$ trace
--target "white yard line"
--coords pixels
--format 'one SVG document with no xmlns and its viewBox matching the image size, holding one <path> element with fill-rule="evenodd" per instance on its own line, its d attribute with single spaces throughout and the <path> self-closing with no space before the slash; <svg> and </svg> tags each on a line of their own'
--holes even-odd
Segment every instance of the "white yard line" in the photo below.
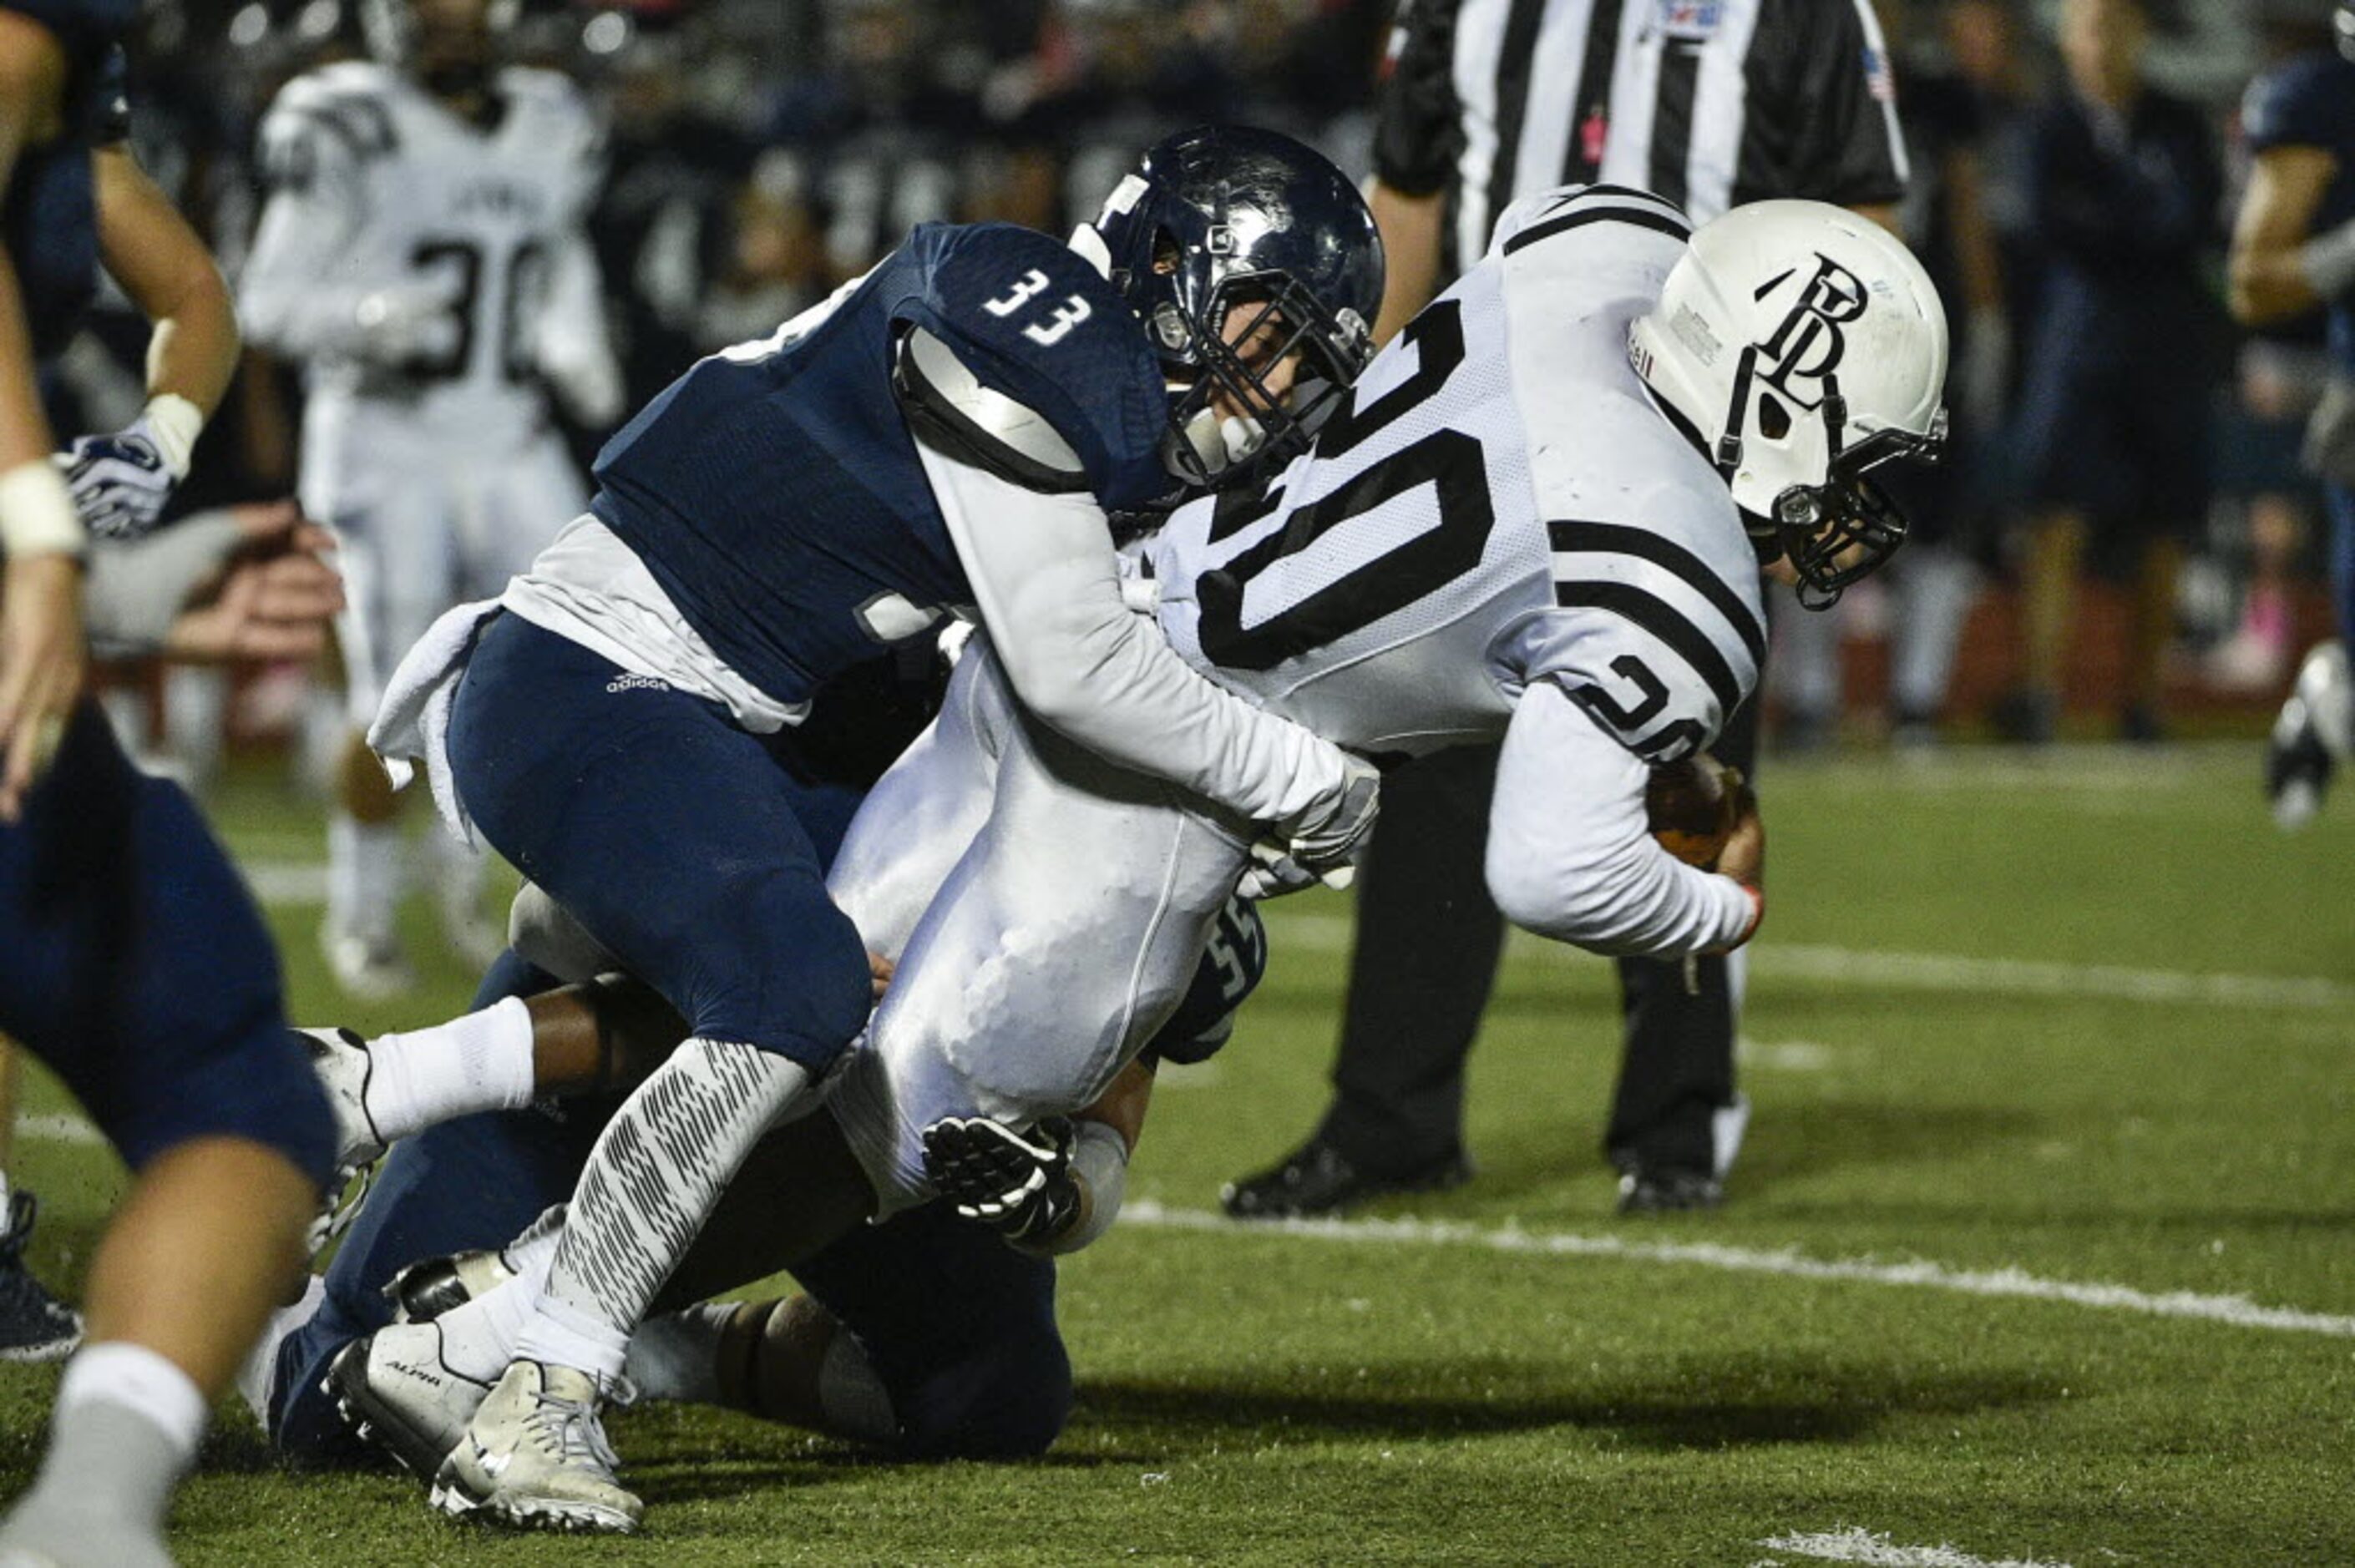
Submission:
<svg viewBox="0 0 2355 1568">
<path fill-rule="evenodd" d="M 2318 977 L 2247 975 L 1878 950 L 1762 941 L 1750 950 L 1753 978 L 1840 980 L 1888 989 L 1991 995 L 2093 998 L 2166 1004 L 2201 1003 L 2325 1010 L 2355 1007 L 2355 984 Z M 1345 916 L 1275 912 L 1267 916 L 1273 944 L 1325 953 L 1348 950 L 1353 923 Z M 1512 941 L 1513 955 L 1582 961 L 1587 954 L 1517 931 Z"/>
<path fill-rule="evenodd" d="M 19 1114 L 15 1125 L 16 1136 L 20 1139 L 82 1145 L 97 1145 L 104 1142 L 103 1136 L 95 1126 L 81 1116 L 69 1113 Z"/>
<path fill-rule="evenodd" d="M 2091 1308 L 2211 1321 L 2233 1327 L 2355 1338 L 2355 1317 L 2260 1305 L 2246 1298 L 2179 1291 L 2155 1293 L 2120 1285 L 2047 1279 L 2017 1268 L 1961 1270 L 1931 1261 L 1884 1262 L 1870 1258 L 1817 1259 L 1792 1248 L 1763 1249 L 1714 1244 L 1629 1241 L 1616 1236 L 1529 1232 L 1512 1224 L 1487 1227 L 1455 1222 L 1369 1219 L 1239 1224 L 1211 1212 L 1168 1208 L 1147 1198 L 1124 1204 L 1120 1219 L 1125 1224 L 1164 1229 L 1275 1234 L 1325 1242 L 1466 1247 L 1524 1255 L 1594 1257 L 1624 1262 L 1692 1266 L 1728 1272 L 1945 1291 L 1964 1295 L 2059 1303 Z"/>
<path fill-rule="evenodd" d="M 1768 1538 L 1756 1543 L 1772 1551 L 1789 1552 L 1821 1561 L 1872 1565 L 1876 1568 L 2070 1568 L 2069 1563 L 2034 1559 L 1986 1560 L 1947 1545 L 1914 1546 L 1894 1544 L 1886 1534 L 1875 1534 L 1859 1527 L 1829 1533 L 1796 1533 Z"/>
<path fill-rule="evenodd" d="M 1762 978 L 1844 981 L 1885 989 L 2005 996 L 2048 996 L 2126 1001 L 2168 1005 L 2193 1003 L 2325 1010 L 2355 1007 L 2355 984 L 2318 977 L 2272 976 L 2142 969 L 1763 942 L 1752 950 L 1753 972 Z M 261 902 L 281 907 L 314 906 L 324 902 L 327 870 L 322 863 L 261 860 L 245 863 L 243 872 Z M 1280 946 L 1317 952 L 1342 952 L 1349 948 L 1353 922 L 1346 916 L 1285 913 L 1279 907 L 1267 916 L 1272 936 Z M 1516 931 L 1512 945 L 1514 955 L 1579 962 L 1588 957 L 1573 949 Z"/>
</svg>

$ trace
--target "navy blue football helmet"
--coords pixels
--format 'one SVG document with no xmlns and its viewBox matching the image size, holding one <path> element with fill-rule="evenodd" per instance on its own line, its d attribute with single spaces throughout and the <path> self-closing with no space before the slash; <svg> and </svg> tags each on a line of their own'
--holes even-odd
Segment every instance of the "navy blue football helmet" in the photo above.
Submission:
<svg viewBox="0 0 2355 1568">
<path fill-rule="evenodd" d="M 1171 387 L 1170 430 L 1163 452 L 1173 475 L 1194 488 L 1216 488 L 1265 475 L 1302 450 L 1373 354 L 1371 331 L 1385 285 L 1381 242 L 1366 203 L 1342 172 L 1314 150 L 1280 133 L 1223 125 L 1189 130 L 1158 143 L 1111 196 L 1094 227 L 1113 281 L 1142 319 Z M 1295 355 L 1290 387 L 1271 388 L 1268 373 Z M 1221 419 L 1214 405 L 1220 393 L 1244 414 Z"/>
</svg>

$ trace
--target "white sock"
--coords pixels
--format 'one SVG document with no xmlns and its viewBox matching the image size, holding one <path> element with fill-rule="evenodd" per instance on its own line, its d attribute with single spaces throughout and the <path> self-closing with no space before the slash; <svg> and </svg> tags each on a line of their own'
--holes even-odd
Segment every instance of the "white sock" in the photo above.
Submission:
<svg viewBox="0 0 2355 1568">
<path fill-rule="evenodd" d="M 717 1355 L 723 1330 L 740 1308 L 739 1302 L 704 1303 L 647 1319 L 630 1338 L 624 1371 L 642 1399 L 687 1403 L 719 1404 Z"/>
<path fill-rule="evenodd" d="M 517 1244 L 512 1244 L 506 1255 L 517 1276 L 503 1285 L 444 1313 L 435 1320 L 442 1331 L 442 1356 L 452 1371 L 483 1383 L 496 1383 L 516 1352 L 517 1343 L 545 1283 L 548 1266 L 555 1249 L 552 1234 L 547 1245 L 529 1256 L 517 1256 Z"/>
<path fill-rule="evenodd" d="M 110 1404 L 131 1409 L 157 1428 L 184 1464 L 192 1456 L 208 1421 L 208 1405 L 202 1393 L 184 1371 L 156 1351 L 131 1341 L 108 1341 L 84 1347 L 69 1363 L 59 1386 L 55 1420 L 61 1431 L 85 1405 Z"/>
<path fill-rule="evenodd" d="M 329 866 L 327 895 L 328 929 L 337 937 L 357 936 L 372 942 L 390 939 L 403 885 L 404 835 L 399 823 L 362 823 L 339 810 L 330 817 L 328 835 Z"/>
<path fill-rule="evenodd" d="M 602 1389 L 613 1383 L 623 1372 L 627 1361 L 628 1337 L 591 1312 L 585 1312 L 544 1294 L 516 1342 L 515 1359 L 570 1367 L 592 1375 Z"/>
<path fill-rule="evenodd" d="M 529 1010 L 520 998 L 507 998 L 486 1009 L 431 1028 L 375 1037 L 368 1045 L 373 1067 L 366 1093 L 368 1115 L 388 1143 L 465 1114 L 525 1107 L 534 1099 L 533 1031 Z"/>
</svg>

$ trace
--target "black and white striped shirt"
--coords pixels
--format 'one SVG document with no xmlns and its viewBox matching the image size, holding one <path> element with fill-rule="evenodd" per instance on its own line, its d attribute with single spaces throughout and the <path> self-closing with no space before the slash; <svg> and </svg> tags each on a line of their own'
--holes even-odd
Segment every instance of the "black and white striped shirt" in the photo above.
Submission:
<svg viewBox="0 0 2355 1568">
<path fill-rule="evenodd" d="M 1403 0 L 1376 134 L 1376 171 L 1384 183 L 1408 195 L 1448 194 L 1445 270 L 1451 275 L 1483 254 L 1497 216 L 1513 200 L 1559 185 L 1602 180 L 1660 192 L 1702 222 L 1743 201 L 1798 196 L 1855 207 L 1897 201 L 1908 175 L 1886 48 L 1869 0 Z"/>
</svg>

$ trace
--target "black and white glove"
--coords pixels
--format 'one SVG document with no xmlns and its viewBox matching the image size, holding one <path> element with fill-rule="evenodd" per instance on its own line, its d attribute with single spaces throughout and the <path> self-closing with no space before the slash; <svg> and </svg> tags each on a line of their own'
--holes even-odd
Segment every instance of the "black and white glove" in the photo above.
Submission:
<svg viewBox="0 0 2355 1568">
<path fill-rule="evenodd" d="M 1073 1224 L 1082 1204 L 1081 1190 L 1071 1167 L 1077 1135 L 1071 1118 L 1057 1116 L 1043 1118 L 1026 1134 L 989 1118 L 946 1118 L 927 1127 L 922 1134 L 928 1180 L 960 1216 L 993 1227 L 1011 1244 L 1044 1251 Z"/>
<path fill-rule="evenodd" d="M 1354 878 L 1354 861 L 1369 836 L 1380 810 L 1380 770 L 1359 758 L 1344 754 L 1345 772 L 1340 791 L 1289 823 L 1278 824 L 1271 835 L 1252 847 L 1252 860 L 1238 886 L 1240 895 L 1252 900 L 1272 897 L 1321 885 L 1337 889 L 1347 888 Z"/>
<path fill-rule="evenodd" d="M 95 537 L 117 540 L 138 539 L 153 530 L 182 474 L 167 459 L 148 415 L 143 415 L 127 428 L 111 434 L 80 437 L 58 459 L 83 526 Z"/>
</svg>

